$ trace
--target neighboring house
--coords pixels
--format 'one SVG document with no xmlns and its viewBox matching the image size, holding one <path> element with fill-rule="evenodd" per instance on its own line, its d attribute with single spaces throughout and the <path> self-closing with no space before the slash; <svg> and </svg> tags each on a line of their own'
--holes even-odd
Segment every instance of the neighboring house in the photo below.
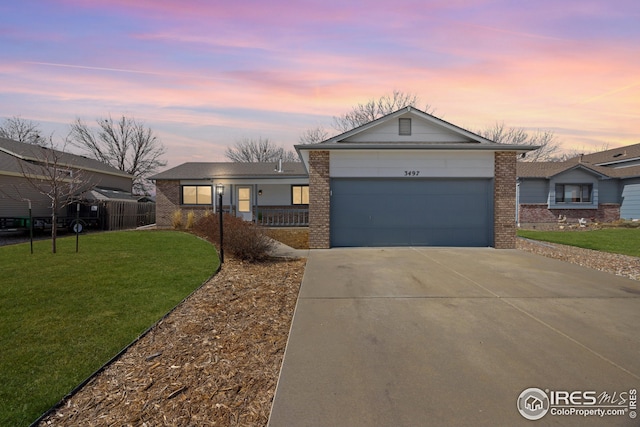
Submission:
<svg viewBox="0 0 640 427">
<path fill-rule="evenodd" d="M 151 177 L 156 182 L 157 223 L 158 227 L 171 227 L 174 213 L 181 210 L 183 214 L 189 211 L 195 212 L 197 219 L 207 211 L 218 211 L 218 198 L 215 194 L 215 184 L 224 184 L 223 207 L 225 211 L 249 221 L 253 221 L 265 225 L 308 225 L 308 216 L 309 190 L 307 173 L 302 163 L 289 162 L 281 163 L 237 163 L 229 162 L 207 163 L 191 163 L 185 163 Z"/>
<path fill-rule="evenodd" d="M 309 173 L 309 239 L 311 248 L 326 248 L 338 246 L 492 246 L 496 248 L 516 248 L 516 156 L 538 147 L 498 144 L 412 107 L 405 108 L 320 143 L 296 146 Z"/>
<path fill-rule="evenodd" d="M 51 200 L 30 185 L 26 175 L 34 182 L 38 181 L 43 189 L 47 184 L 47 180 L 38 176 L 45 168 L 49 168 L 55 163 L 60 171 L 68 174 L 71 180 L 74 171 L 82 174 L 83 194 L 72 195 L 82 201 L 81 216 L 92 223 L 106 229 L 115 229 L 107 223 L 110 216 L 113 222 L 121 223 L 121 213 L 112 212 L 110 202 L 128 203 L 137 206 L 137 199 L 131 195 L 133 176 L 96 160 L 35 145 L 23 143 L 0 137 L 0 228 L 19 228 L 25 224 L 24 220 L 29 214 L 28 201 L 31 201 L 33 218 L 38 218 L 41 225 L 50 224 L 51 213 Z M 72 212 L 66 207 L 61 207 L 57 213 L 63 221 L 65 217 L 75 217 L 76 212 L 75 206 Z"/>
<path fill-rule="evenodd" d="M 640 220 L 640 144 L 636 144 L 591 154 L 578 156 L 562 162 L 526 162 L 518 163 L 517 173 L 518 179 L 517 189 L 518 205 L 517 222 L 522 228 L 546 228 L 562 223 L 577 223 L 581 219 L 591 222 L 609 222 L 621 219 Z"/>
</svg>

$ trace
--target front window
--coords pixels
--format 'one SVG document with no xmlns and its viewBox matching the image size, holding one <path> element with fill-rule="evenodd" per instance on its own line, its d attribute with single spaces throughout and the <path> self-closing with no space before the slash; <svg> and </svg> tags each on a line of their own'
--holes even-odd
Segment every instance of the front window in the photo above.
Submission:
<svg viewBox="0 0 640 427">
<path fill-rule="evenodd" d="M 182 186 L 182 203 L 186 205 L 212 205 L 212 188 L 209 184 L 209 186 Z"/>
<path fill-rule="evenodd" d="M 556 184 L 555 190 L 556 198 L 556 203 L 590 203 L 592 200 L 592 194 L 593 184 Z"/>
<path fill-rule="evenodd" d="M 292 188 L 292 204 L 295 205 L 305 204 L 309 204 L 309 185 L 300 186 L 294 185 Z"/>
</svg>

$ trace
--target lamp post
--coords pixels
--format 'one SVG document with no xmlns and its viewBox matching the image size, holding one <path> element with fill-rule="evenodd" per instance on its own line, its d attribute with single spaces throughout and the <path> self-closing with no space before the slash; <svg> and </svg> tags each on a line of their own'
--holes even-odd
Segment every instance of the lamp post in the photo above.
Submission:
<svg viewBox="0 0 640 427">
<path fill-rule="evenodd" d="M 224 185 L 220 183 L 215 185 L 216 194 L 218 195 L 219 222 L 220 244 L 220 263 L 223 264 L 224 262 L 223 233 L 223 214 L 222 203 L 224 191 Z"/>
<path fill-rule="evenodd" d="M 31 200 L 28 199 L 29 219 L 29 223 L 30 243 L 30 249 L 32 255 L 33 253 L 33 222 L 32 209 L 32 205 Z"/>
</svg>

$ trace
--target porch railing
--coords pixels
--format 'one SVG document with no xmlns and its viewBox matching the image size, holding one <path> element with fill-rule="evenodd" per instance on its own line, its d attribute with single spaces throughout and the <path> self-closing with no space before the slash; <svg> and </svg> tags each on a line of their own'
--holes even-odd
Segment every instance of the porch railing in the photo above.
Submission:
<svg viewBox="0 0 640 427">
<path fill-rule="evenodd" d="M 260 207 L 257 211 L 256 221 L 258 225 L 275 227 L 302 226 L 308 226 L 309 222 L 309 213 L 308 208 L 301 208 L 291 209 Z"/>
</svg>

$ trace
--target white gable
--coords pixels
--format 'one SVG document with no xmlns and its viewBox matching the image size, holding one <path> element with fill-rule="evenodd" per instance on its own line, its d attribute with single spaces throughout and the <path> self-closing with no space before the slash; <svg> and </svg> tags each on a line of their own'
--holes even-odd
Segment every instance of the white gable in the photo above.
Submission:
<svg viewBox="0 0 640 427">
<path fill-rule="evenodd" d="M 457 132 L 455 132 L 440 125 L 411 113 L 405 113 L 403 115 L 386 120 L 363 131 L 352 135 L 340 140 L 340 142 L 350 142 L 354 143 L 363 142 L 399 142 L 416 143 L 418 142 L 449 143 L 477 142 Z M 411 135 L 400 135 L 399 128 L 399 119 L 411 119 Z"/>
</svg>

